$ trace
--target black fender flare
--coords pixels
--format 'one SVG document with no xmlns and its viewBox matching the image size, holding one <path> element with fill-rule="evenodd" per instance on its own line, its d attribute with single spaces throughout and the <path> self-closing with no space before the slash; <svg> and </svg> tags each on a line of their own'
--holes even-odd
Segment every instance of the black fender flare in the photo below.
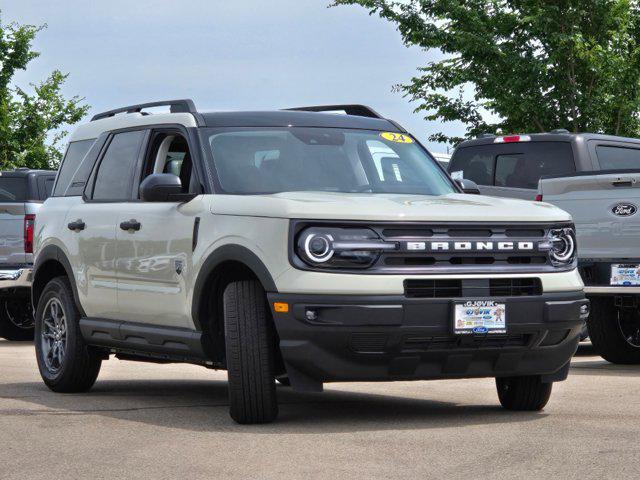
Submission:
<svg viewBox="0 0 640 480">
<path fill-rule="evenodd" d="M 41 267 L 49 261 L 52 260 L 56 261 L 63 266 L 68 278 L 72 289 L 75 302 L 81 314 L 84 316 L 85 314 L 80 302 L 75 278 L 71 264 L 63 250 L 58 245 L 48 245 L 38 253 L 33 266 L 33 285 L 35 286 L 38 278 L 38 274 Z M 36 289 L 32 287 L 32 302 L 34 310 L 35 311 L 39 297 L 40 291 L 36 291 Z"/>
<path fill-rule="evenodd" d="M 261 283 L 266 292 L 273 293 L 277 293 L 278 291 L 274 281 L 268 269 L 258 256 L 246 247 L 234 244 L 229 244 L 220 247 L 212 252 L 204 262 L 198 274 L 194 287 L 192 303 L 192 318 L 198 330 L 202 331 L 202 326 L 199 318 L 200 314 L 199 309 L 201 300 L 205 286 L 211 274 L 218 266 L 227 261 L 235 261 L 243 264 L 253 272 Z"/>
</svg>

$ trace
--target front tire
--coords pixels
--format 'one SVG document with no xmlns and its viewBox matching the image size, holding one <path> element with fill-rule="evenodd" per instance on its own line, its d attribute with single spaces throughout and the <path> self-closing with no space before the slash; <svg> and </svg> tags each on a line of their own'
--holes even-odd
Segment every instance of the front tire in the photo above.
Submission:
<svg viewBox="0 0 640 480">
<path fill-rule="evenodd" d="M 522 376 L 516 377 L 496 378 L 496 384 L 499 400 L 501 404 L 505 409 L 517 411 L 540 411 L 545 407 L 549 400 L 552 389 L 552 383 L 542 383 L 540 375 L 534 376 Z"/>
<path fill-rule="evenodd" d="M 273 421 L 278 413 L 275 383 L 275 335 L 268 314 L 265 293 L 259 282 L 251 280 L 231 282 L 225 290 L 223 295 L 226 359 L 229 387 L 230 415 L 235 422 L 243 424 L 267 423 Z"/>
<path fill-rule="evenodd" d="M 30 299 L 27 297 L 14 297 L 0 299 L 0 337 L 10 341 L 31 341 L 34 337 L 34 322 Z"/>
<path fill-rule="evenodd" d="M 615 306 L 613 297 L 597 297 L 591 299 L 591 311 L 587 321 L 591 342 L 598 354 L 608 361 L 615 364 L 640 364 L 640 312 L 636 309 L 620 309 Z"/>
<path fill-rule="evenodd" d="M 63 393 L 83 392 L 89 390 L 95 382 L 101 367 L 101 359 L 84 341 L 79 328 L 80 314 L 76 306 L 70 284 L 66 277 L 58 277 L 51 280 L 45 287 L 39 300 L 35 318 L 35 341 L 37 362 L 41 376 L 45 384 L 53 391 Z"/>
</svg>

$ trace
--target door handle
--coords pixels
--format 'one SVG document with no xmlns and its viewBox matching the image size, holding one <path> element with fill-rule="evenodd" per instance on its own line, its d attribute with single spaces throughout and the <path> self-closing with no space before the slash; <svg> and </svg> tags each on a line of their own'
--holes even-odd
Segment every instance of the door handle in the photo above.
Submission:
<svg viewBox="0 0 640 480">
<path fill-rule="evenodd" d="M 122 230 L 129 231 L 127 230 L 139 231 L 141 227 L 141 223 L 134 219 L 132 219 L 128 221 L 124 221 L 120 223 L 120 227 Z"/>
<path fill-rule="evenodd" d="M 86 225 L 81 219 L 78 219 L 78 220 L 71 222 L 67 225 L 70 230 L 75 231 L 77 232 L 85 229 Z"/>
<path fill-rule="evenodd" d="M 612 184 L 615 187 L 631 187 L 636 183 L 636 179 L 628 179 L 620 178 L 618 179 L 613 181 Z"/>
</svg>

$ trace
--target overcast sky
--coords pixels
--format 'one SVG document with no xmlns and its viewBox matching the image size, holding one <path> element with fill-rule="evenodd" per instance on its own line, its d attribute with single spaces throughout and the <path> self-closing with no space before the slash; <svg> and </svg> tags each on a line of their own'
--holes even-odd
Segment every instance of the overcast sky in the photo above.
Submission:
<svg viewBox="0 0 640 480">
<path fill-rule="evenodd" d="M 434 54 L 404 47 L 394 25 L 369 15 L 360 7 L 326 8 L 331 0 L 94 0 L 2 0 L 2 23 L 48 24 L 48 28 L 39 34 L 35 47 L 42 55 L 31 64 L 29 70 L 16 76 L 19 85 L 42 80 L 54 68 L 71 73 L 64 93 L 82 95 L 92 107 L 91 113 L 133 103 L 190 96 L 200 110 L 270 109 L 315 104 L 338 103 L 363 103 L 398 121 L 425 143 L 429 134 L 443 128 L 412 113 L 414 107 L 401 94 L 392 92 L 393 85 L 410 79 Z M 429 148 L 437 152 L 447 151 L 445 145 L 427 143 Z M 461 131 L 449 125 L 447 131 Z"/>
</svg>

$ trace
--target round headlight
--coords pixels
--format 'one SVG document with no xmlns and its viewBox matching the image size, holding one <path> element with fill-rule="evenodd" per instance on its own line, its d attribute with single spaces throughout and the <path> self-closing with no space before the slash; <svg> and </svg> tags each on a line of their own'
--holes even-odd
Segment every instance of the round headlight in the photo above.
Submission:
<svg viewBox="0 0 640 480">
<path fill-rule="evenodd" d="M 395 250 L 398 242 L 387 242 L 382 240 L 374 230 L 367 228 L 332 227 L 312 226 L 300 231 L 295 241 L 294 252 L 300 260 L 310 266 L 325 269 L 361 269 L 368 268 L 373 265 L 383 251 Z"/>
<path fill-rule="evenodd" d="M 550 231 L 549 240 L 551 247 L 549 254 L 553 263 L 560 264 L 566 264 L 572 262 L 576 252 L 575 231 L 571 228 L 554 229 Z"/>
<path fill-rule="evenodd" d="M 332 245 L 333 241 L 333 236 L 326 234 L 309 234 L 304 241 L 304 252 L 307 257 L 314 262 L 319 263 L 324 263 L 331 259 L 334 253 Z"/>
</svg>

